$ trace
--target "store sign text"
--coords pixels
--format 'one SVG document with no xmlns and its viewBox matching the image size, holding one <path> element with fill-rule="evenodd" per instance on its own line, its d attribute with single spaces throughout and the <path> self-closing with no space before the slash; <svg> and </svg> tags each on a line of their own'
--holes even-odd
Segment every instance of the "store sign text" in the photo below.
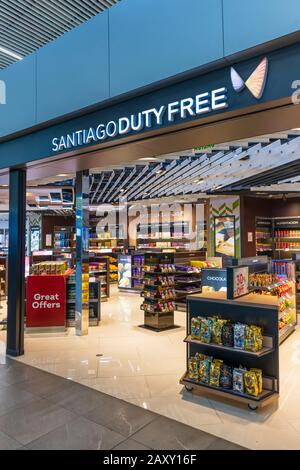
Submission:
<svg viewBox="0 0 300 470">
<path fill-rule="evenodd" d="M 149 109 L 133 114 L 129 117 L 125 116 L 121 117 L 117 120 L 112 120 L 106 123 L 101 123 L 97 126 L 86 129 L 81 129 L 68 134 L 53 138 L 52 143 L 52 151 L 56 152 L 74 148 L 78 146 L 90 144 L 94 142 L 101 142 L 107 139 L 123 136 L 131 132 L 140 132 L 145 129 L 149 129 L 155 126 L 161 126 L 167 123 L 172 123 L 178 118 L 182 120 L 191 117 L 201 116 L 211 112 L 224 109 L 228 107 L 226 91 L 226 87 L 221 88 L 199 94 L 192 98 L 188 97 L 159 107 Z"/>
</svg>

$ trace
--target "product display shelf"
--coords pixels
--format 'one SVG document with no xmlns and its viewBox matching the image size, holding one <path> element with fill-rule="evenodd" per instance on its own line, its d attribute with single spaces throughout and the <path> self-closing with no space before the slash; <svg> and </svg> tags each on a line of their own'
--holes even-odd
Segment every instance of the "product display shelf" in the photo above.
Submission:
<svg viewBox="0 0 300 470">
<path fill-rule="evenodd" d="M 101 318 L 101 284 L 99 280 L 94 281 L 90 280 L 89 283 L 89 326 L 97 326 Z M 76 293 L 76 282 L 73 275 L 67 279 L 66 287 L 67 291 L 66 302 L 66 311 L 67 327 L 75 327 L 75 315 Z"/>
<path fill-rule="evenodd" d="M 174 271 L 174 254 L 150 253 L 145 253 L 144 278 L 144 285 L 142 294 L 143 302 L 140 309 L 144 311 L 144 324 L 139 326 L 158 332 L 178 327 L 174 323 L 174 315 L 175 305 L 174 300 L 175 296 L 174 285 L 174 277 L 172 271 Z M 145 297 L 150 294 L 152 298 Z M 164 282 L 167 285 L 163 286 Z M 162 290 L 161 286 L 165 287 Z"/>
<path fill-rule="evenodd" d="M 256 357 L 260 357 L 270 353 L 274 351 L 273 342 L 273 337 L 267 336 L 263 336 L 263 347 L 260 351 L 256 352 L 238 349 L 233 347 L 229 347 L 212 343 L 205 343 L 191 337 L 189 334 L 183 341 L 187 343 L 191 343 L 204 346 L 212 350 L 212 355 L 214 350 L 231 351 L 229 352 L 236 353 L 243 355 L 253 356 Z"/>
<path fill-rule="evenodd" d="M 201 270 L 195 271 L 185 271 L 177 269 L 175 276 L 176 305 L 176 309 L 182 311 L 186 311 L 186 300 L 188 295 L 198 293 L 202 291 L 201 282 Z"/>
<path fill-rule="evenodd" d="M 90 257 L 89 267 L 89 271 L 90 277 L 93 276 L 100 281 L 101 287 L 101 301 L 107 301 L 110 296 L 110 292 L 109 269 L 109 262 L 108 258 L 104 257 L 103 258 L 99 257 L 95 258 Z"/>
<path fill-rule="evenodd" d="M 272 223 L 272 219 L 268 218 L 256 218 L 255 245 L 256 243 L 256 255 L 259 256 L 267 255 L 271 255 L 274 247 L 273 246 L 272 228 L 273 224 Z"/>
<path fill-rule="evenodd" d="M 187 371 L 183 376 L 180 381 L 188 391 L 211 397 L 228 398 L 233 401 L 243 403 L 254 409 L 265 406 L 279 398 L 279 352 L 278 329 L 278 308 L 276 300 L 269 297 L 264 304 L 258 295 L 250 294 L 235 300 L 228 300 L 225 293 L 217 292 L 209 294 L 199 294 L 188 297 L 187 332 L 186 342 L 187 346 Z M 190 379 L 188 371 L 188 359 L 194 357 L 196 353 L 201 353 L 223 361 L 230 366 L 238 368 L 242 366 L 249 370 L 251 368 L 261 369 L 263 374 L 263 391 L 258 397 L 221 387 L 217 387 Z M 262 326 L 264 337 L 264 345 L 262 350 L 256 353 L 246 351 L 203 342 L 196 340 L 191 340 L 191 318 L 200 316 L 205 317 L 217 316 L 235 323 Z"/>
<path fill-rule="evenodd" d="M 55 226 L 54 229 L 54 242 L 53 249 L 57 251 L 68 251 L 70 252 L 76 248 L 75 232 L 75 228 L 72 226 Z"/>
<path fill-rule="evenodd" d="M 144 250 L 171 248 L 178 250 L 188 250 L 191 246 L 191 239 L 187 235 L 189 232 L 189 228 L 190 222 L 184 221 L 168 222 L 142 223 L 137 225 L 136 239 L 137 249 Z"/>
</svg>

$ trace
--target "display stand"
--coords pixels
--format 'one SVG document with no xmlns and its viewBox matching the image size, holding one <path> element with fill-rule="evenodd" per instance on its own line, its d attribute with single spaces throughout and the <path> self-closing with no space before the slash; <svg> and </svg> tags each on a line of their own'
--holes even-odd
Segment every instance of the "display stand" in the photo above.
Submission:
<svg viewBox="0 0 300 470">
<path fill-rule="evenodd" d="M 101 285 L 100 281 L 96 279 L 90 278 L 89 285 L 89 326 L 98 326 L 101 319 Z M 66 306 L 66 313 L 67 327 L 71 327 L 75 326 L 75 315 L 76 293 L 76 284 L 74 276 L 70 276 L 67 280 L 66 287 L 67 291 Z"/>
<path fill-rule="evenodd" d="M 187 345 L 187 371 L 180 381 L 189 391 L 197 392 L 208 397 L 212 396 L 229 398 L 233 401 L 247 404 L 252 409 L 262 407 L 279 398 L 279 352 L 278 329 L 278 311 L 276 299 L 269 297 L 263 305 L 259 295 L 249 294 L 234 300 L 227 300 L 225 292 L 217 292 L 209 294 L 201 294 L 188 297 L 187 334 L 185 341 Z M 222 360 L 227 364 L 233 367 L 243 366 L 247 368 L 260 368 L 263 372 L 263 392 L 257 397 L 236 392 L 231 389 L 226 389 L 191 380 L 188 371 L 188 360 L 198 352 Z M 261 326 L 263 330 L 263 349 L 257 352 L 248 351 L 217 345 L 212 343 L 206 344 L 191 338 L 191 318 L 200 316 L 205 317 L 218 316 L 236 323 Z"/>
<path fill-rule="evenodd" d="M 101 288 L 101 302 L 106 302 L 110 296 L 109 268 L 109 262 L 108 258 L 104 257 L 100 257 L 96 256 L 97 257 L 90 256 L 89 265 L 89 272 L 90 276 L 94 276 L 100 282 Z"/>
<path fill-rule="evenodd" d="M 141 295 L 144 299 L 140 309 L 144 311 L 144 324 L 139 326 L 158 332 L 164 331 L 169 329 L 178 328 L 174 325 L 175 295 L 175 280 L 174 275 L 175 271 L 175 267 L 173 263 L 174 258 L 172 254 L 152 253 L 145 253 L 144 280 L 144 288 Z"/>
</svg>

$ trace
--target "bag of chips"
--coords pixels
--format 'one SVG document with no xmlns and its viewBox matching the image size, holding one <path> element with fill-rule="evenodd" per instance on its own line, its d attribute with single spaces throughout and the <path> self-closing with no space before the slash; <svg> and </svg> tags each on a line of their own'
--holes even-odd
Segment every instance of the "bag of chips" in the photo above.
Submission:
<svg viewBox="0 0 300 470">
<path fill-rule="evenodd" d="M 234 368 L 233 371 L 233 390 L 239 393 L 243 394 L 244 392 L 244 374 L 245 370 L 238 368 Z"/>
<path fill-rule="evenodd" d="M 195 317 L 191 319 L 191 335 L 192 339 L 200 339 L 200 326 L 201 324 L 200 319 L 199 317 Z"/>
<path fill-rule="evenodd" d="M 216 317 L 213 317 L 211 321 L 211 340 L 213 343 L 221 345 L 222 343 L 222 326 L 226 324 L 227 320 L 220 319 Z"/>
<path fill-rule="evenodd" d="M 199 366 L 199 381 L 206 384 L 209 384 L 210 374 L 210 370 L 211 358 L 208 357 L 200 361 Z"/>
<path fill-rule="evenodd" d="M 252 371 L 246 371 L 244 374 L 244 385 L 245 393 L 249 395 L 256 396 L 257 398 L 259 391 L 258 386 L 258 382 L 256 372 Z"/>
<path fill-rule="evenodd" d="M 245 350 L 256 352 L 262 349 L 263 340 L 261 327 L 260 327 L 253 325 L 247 325 L 245 329 Z"/>
<path fill-rule="evenodd" d="M 197 381 L 199 380 L 199 361 L 196 357 L 192 357 L 188 359 L 188 373 L 189 379 Z"/>
<path fill-rule="evenodd" d="M 200 335 L 200 340 L 205 343 L 210 343 L 211 341 L 211 323 L 212 323 L 211 319 L 207 318 L 201 318 Z"/>
<path fill-rule="evenodd" d="M 263 383 L 262 370 L 260 369 L 255 368 L 251 368 L 250 371 L 255 372 L 257 378 L 258 390 L 258 394 L 260 394 L 262 393 Z"/>
<path fill-rule="evenodd" d="M 225 364 L 222 364 L 221 366 L 220 377 L 220 386 L 227 389 L 232 389 L 232 367 L 229 366 Z"/>
<path fill-rule="evenodd" d="M 245 324 L 237 323 L 234 327 L 234 348 L 241 349 L 245 349 L 245 330 L 246 326 Z"/>
<path fill-rule="evenodd" d="M 222 332 L 222 342 L 223 346 L 229 347 L 233 347 L 234 343 L 234 325 L 231 323 L 225 323 L 227 324 L 223 325 Z"/>
<path fill-rule="evenodd" d="M 211 386 L 218 387 L 220 386 L 220 378 L 221 366 L 223 362 L 222 360 L 215 359 L 211 362 L 210 369 L 210 379 L 209 383 Z"/>
</svg>

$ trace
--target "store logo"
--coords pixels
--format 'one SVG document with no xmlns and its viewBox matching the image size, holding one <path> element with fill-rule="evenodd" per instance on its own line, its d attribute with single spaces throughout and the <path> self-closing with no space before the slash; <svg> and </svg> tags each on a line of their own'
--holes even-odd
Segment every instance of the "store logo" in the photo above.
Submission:
<svg viewBox="0 0 300 470">
<path fill-rule="evenodd" d="M 4 81 L 2 80 L 0 80 L 0 105 L 3 104 L 3 105 L 6 104 L 6 85 Z"/>
<path fill-rule="evenodd" d="M 239 93 L 247 86 L 248 89 L 255 98 L 259 100 L 263 94 L 266 82 L 268 69 L 268 59 L 265 57 L 254 71 L 246 81 L 244 81 L 235 69 L 231 66 L 231 77 L 232 85 L 235 91 Z"/>
</svg>

